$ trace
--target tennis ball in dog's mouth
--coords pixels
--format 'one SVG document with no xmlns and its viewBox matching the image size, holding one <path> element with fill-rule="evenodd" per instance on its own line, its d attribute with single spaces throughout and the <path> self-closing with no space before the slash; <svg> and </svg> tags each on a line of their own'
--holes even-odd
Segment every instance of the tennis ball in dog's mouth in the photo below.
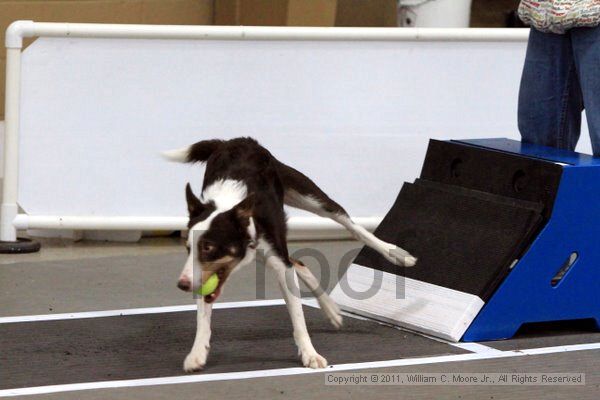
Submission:
<svg viewBox="0 0 600 400">
<path fill-rule="evenodd" d="M 219 283 L 219 279 L 216 273 L 210 276 L 201 286 L 197 293 L 202 296 L 207 296 L 213 293 L 217 288 Z"/>
</svg>

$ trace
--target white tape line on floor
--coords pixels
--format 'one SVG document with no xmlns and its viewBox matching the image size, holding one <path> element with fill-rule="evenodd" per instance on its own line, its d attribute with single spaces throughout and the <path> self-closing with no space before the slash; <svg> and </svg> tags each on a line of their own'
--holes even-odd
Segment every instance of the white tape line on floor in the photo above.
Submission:
<svg viewBox="0 0 600 400">
<path fill-rule="evenodd" d="M 10 323 L 48 321 L 59 320 L 92 318 L 133 315 L 178 312 L 196 310 L 196 304 L 189 304 L 187 305 L 181 305 L 157 307 L 93 311 L 85 312 L 62 313 L 50 314 L 0 317 L 0 324 Z M 270 300 L 258 300 L 234 302 L 215 303 L 212 309 L 244 308 L 249 307 L 259 307 L 285 305 L 284 299 L 272 299 Z M 304 304 L 312 306 L 308 298 Z"/>
<path fill-rule="evenodd" d="M 476 353 L 484 354 L 497 353 L 502 353 L 502 351 L 482 344 L 473 342 L 465 342 L 467 343 L 459 342 L 446 342 L 447 344 L 452 346 Z"/>
<path fill-rule="evenodd" d="M 303 368 L 289 368 L 223 373 L 187 375 L 168 377 L 113 381 L 92 382 L 20 388 L 0 390 L 0 397 L 5 397 L 100 389 L 178 384 L 272 377 L 334 372 L 380 368 L 409 366 L 452 362 L 469 361 L 526 356 L 531 355 L 541 355 L 568 352 L 600 349 L 600 343 L 581 344 L 508 351 L 490 352 L 403 359 L 333 365 L 326 369 L 318 370 Z"/>
</svg>

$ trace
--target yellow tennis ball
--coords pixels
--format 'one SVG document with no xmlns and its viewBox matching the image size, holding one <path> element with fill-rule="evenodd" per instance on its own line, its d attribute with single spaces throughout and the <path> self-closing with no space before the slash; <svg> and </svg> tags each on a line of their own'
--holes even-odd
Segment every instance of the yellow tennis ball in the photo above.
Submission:
<svg viewBox="0 0 600 400">
<path fill-rule="evenodd" d="M 202 283 L 200 288 L 197 293 L 200 295 L 205 296 L 212 294 L 217 288 L 219 283 L 219 279 L 217 275 L 218 274 L 213 274 L 205 281 L 207 282 Z"/>
</svg>

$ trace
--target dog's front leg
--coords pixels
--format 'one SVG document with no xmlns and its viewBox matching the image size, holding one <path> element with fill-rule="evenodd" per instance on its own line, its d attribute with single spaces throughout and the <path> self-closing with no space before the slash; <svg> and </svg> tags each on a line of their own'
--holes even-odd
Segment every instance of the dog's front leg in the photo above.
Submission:
<svg viewBox="0 0 600 400">
<path fill-rule="evenodd" d="M 197 300 L 197 330 L 193 346 L 190 352 L 187 356 L 184 362 L 184 370 L 187 372 L 192 372 L 201 370 L 205 366 L 210 347 L 211 327 L 211 322 L 212 304 L 205 302 L 203 297 L 199 296 Z"/>
<path fill-rule="evenodd" d="M 295 269 L 286 266 L 284 262 L 277 256 L 271 255 L 266 259 L 266 264 L 273 269 L 277 276 L 278 282 L 287 306 L 293 325 L 293 335 L 302 363 L 305 367 L 316 368 L 325 368 L 327 365 L 327 360 L 316 352 L 313 346 L 306 326 Z"/>
</svg>

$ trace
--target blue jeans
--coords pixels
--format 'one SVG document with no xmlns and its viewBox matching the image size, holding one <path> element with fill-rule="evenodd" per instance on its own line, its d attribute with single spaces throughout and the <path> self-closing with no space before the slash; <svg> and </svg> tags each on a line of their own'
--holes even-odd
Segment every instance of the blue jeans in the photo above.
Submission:
<svg viewBox="0 0 600 400">
<path fill-rule="evenodd" d="M 580 135 L 582 111 L 585 107 L 594 156 L 600 156 L 600 27 L 593 28 L 575 28 L 562 35 L 542 32 L 531 29 L 519 94 L 518 121 L 522 141 L 571 150 L 575 148 Z"/>
</svg>

